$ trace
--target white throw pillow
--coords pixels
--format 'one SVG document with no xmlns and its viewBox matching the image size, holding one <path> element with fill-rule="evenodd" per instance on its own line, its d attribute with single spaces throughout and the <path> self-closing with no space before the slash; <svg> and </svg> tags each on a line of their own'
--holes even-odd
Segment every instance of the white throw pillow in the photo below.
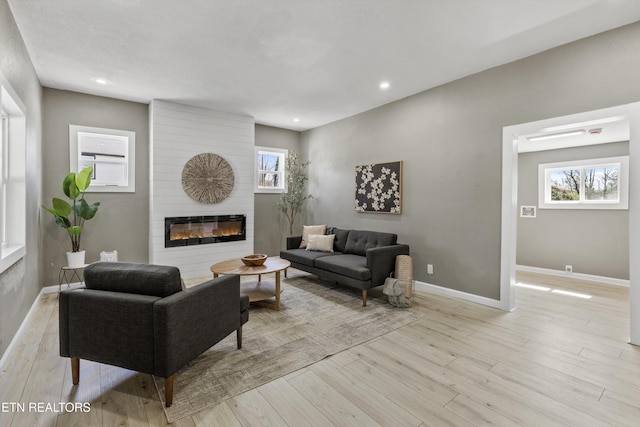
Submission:
<svg viewBox="0 0 640 427">
<path fill-rule="evenodd" d="M 308 236 L 308 241 L 307 245 L 306 250 L 313 251 L 329 252 L 333 252 L 333 247 L 335 236 L 334 234 L 328 235 L 315 235 L 313 234 Z"/>
<path fill-rule="evenodd" d="M 300 246 L 300 248 L 306 248 L 308 240 L 308 235 L 324 235 L 326 231 L 326 224 L 324 225 L 307 225 L 303 226 L 303 230 L 302 239 Z"/>
</svg>

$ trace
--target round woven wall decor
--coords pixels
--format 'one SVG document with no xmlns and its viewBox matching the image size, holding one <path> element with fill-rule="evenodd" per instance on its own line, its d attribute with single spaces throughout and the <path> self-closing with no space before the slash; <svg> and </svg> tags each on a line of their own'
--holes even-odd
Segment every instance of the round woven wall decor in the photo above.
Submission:
<svg viewBox="0 0 640 427">
<path fill-rule="evenodd" d="M 206 204 L 211 204 L 221 202 L 229 196 L 234 186 L 234 174 L 231 166 L 225 159 L 218 155 L 211 153 L 202 153 L 191 158 L 184 167 L 182 173 L 182 184 L 184 191 L 194 200 Z"/>
</svg>

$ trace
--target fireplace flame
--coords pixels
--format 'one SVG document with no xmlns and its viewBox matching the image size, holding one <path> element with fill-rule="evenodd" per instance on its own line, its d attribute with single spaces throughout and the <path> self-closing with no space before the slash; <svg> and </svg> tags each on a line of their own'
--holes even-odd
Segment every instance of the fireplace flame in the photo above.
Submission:
<svg viewBox="0 0 640 427">
<path fill-rule="evenodd" d="M 227 237 L 230 236 L 242 235 L 242 223 L 239 221 L 231 221 L 229 222 L 188 223 L 186 224 L 172 224 L 170 232 L 170 240 L 180 240 L 198 238 Z"/>
</svg>

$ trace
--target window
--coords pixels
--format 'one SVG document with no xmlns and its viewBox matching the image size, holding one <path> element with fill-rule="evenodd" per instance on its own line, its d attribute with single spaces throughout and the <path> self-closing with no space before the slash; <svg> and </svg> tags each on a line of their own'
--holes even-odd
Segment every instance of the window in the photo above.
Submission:
<svg viewBox="0 0 640 427">
<path fill-rule="evenodd" d="M 91 192 L 135 192 L 135 132 L 70 125 L 69 129 L 70 137 L 70 170 L 76 172 L 88 166 L 93 166 L 93 173 L 91 185 L 86 191 Z"/>
<path fill-rule="evenodd" d="M 539 208 L 546 209 L 628 209 L 628 156 L 556 163 L 539 164 Z"/>
<path fill-rule="evenodd" d="M 0 190 L 0 272 L 4 271 L 20 259 L 26 254 L 26 181 L 25 177 L 26 163 L 25 157 L 26 137 L 26 126 L 25 113 L 26 109 L 4 77 L 0 74 Z"/>
<path fill-rule="evenodd" d="M 254 191 L 257 193 L 281 193 L 286 192 L 285 165 L 285 161 L 288 155 L 289 150 L 263 147 L 256 147 L 255 154 L 255 180 Z"/>
</svg>

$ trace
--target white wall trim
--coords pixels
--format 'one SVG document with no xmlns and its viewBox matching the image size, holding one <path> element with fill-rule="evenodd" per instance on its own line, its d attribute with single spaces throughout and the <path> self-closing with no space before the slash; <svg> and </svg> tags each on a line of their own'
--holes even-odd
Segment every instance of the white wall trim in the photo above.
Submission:
<svg viewBox="0 0 640 427">
<path fill-rule="evenodd" d="M 28 324 L 37 307 L 41 300 L 42 296 L 46 294 L 57 293 L 59 289 L 59 285 L 52 285 L 41 288 L 31 307 L 4 353 L 0 361 L 0 372 L 4 372 L 6 363 L 10 354 L 16 345 Z M 80 286 L 79 282 L 69 284 L 73 287 Z M 66 289 L 64 284 L 61 289 Z"/>
<path fill-rule="evenodd" d="M 14 336 L 6 349 L 0 360 L 0 372 L 3 372 L 9 356 L 18 341 L 31 318 L 35 312 L 37 307 L 46 288 L 42 288 L 32 304 L 31 307 Z"/>
<path fill-rule="evenodd" d="M 517 238 L 517 203 L 518 169 L 517 132 L 511 127 L 504 127 L 503 133 L 502 192 L 501 221 L 501 260 L 500 283 L 500 308 L 506 311 L 512 311 L 515 307 L 515 273 Z"/>
<path fill-rule="evenodd" d="M 64 290 L 68 288 L 68 287 L 73 288 L 77 287 L 84 286 L 84 284 L 79 282 L 71 282 L 67 288 L 67 283 L 63 283 L 61 286 L 57 285 L 53 285 L 45 287 L 42 290 L 42 295 L 46 294 L 57 293 L 59 289 Z"/>
<path fill-rule="evenodd" d="M 638 173 L 640 173 L 640 102 L 629 104 L 626 108 L 630 123 L 630 142 L 629 146 L 630 178 L 632 183 L 629 192 L 629 253 L 630 267 L 629 274 L 630 286 L 629 290 L 630 308 L 630 343 L 636 345 L 640 345 L 640 265 L 637 261 L 640 256 L 640 226 L 638 225 L 640 208 L 640 185 L 638 185 Z"/>
<path fill-rule="evenodd" d="M 580 273 L 567 273 L 564 271 L 544 268 L 520 265 L 516 265 L 516 270 L 519 271 L 529 272 L 554 276 L 562 277 L 566 278 L 583 280 L 624 287 L 630 287 L 630 281 L 628 280 Z"/>
<path fill-rule="evenodd" d="M 419 281 L 414 281 L 414 290 L 420 292 L 433 293 L 474 303 L 480 304 L 499 309 L 503 309 L 501 302 L 498 300 L 480 296 L 473 294 L 444 287 Z"/>
</svg>

